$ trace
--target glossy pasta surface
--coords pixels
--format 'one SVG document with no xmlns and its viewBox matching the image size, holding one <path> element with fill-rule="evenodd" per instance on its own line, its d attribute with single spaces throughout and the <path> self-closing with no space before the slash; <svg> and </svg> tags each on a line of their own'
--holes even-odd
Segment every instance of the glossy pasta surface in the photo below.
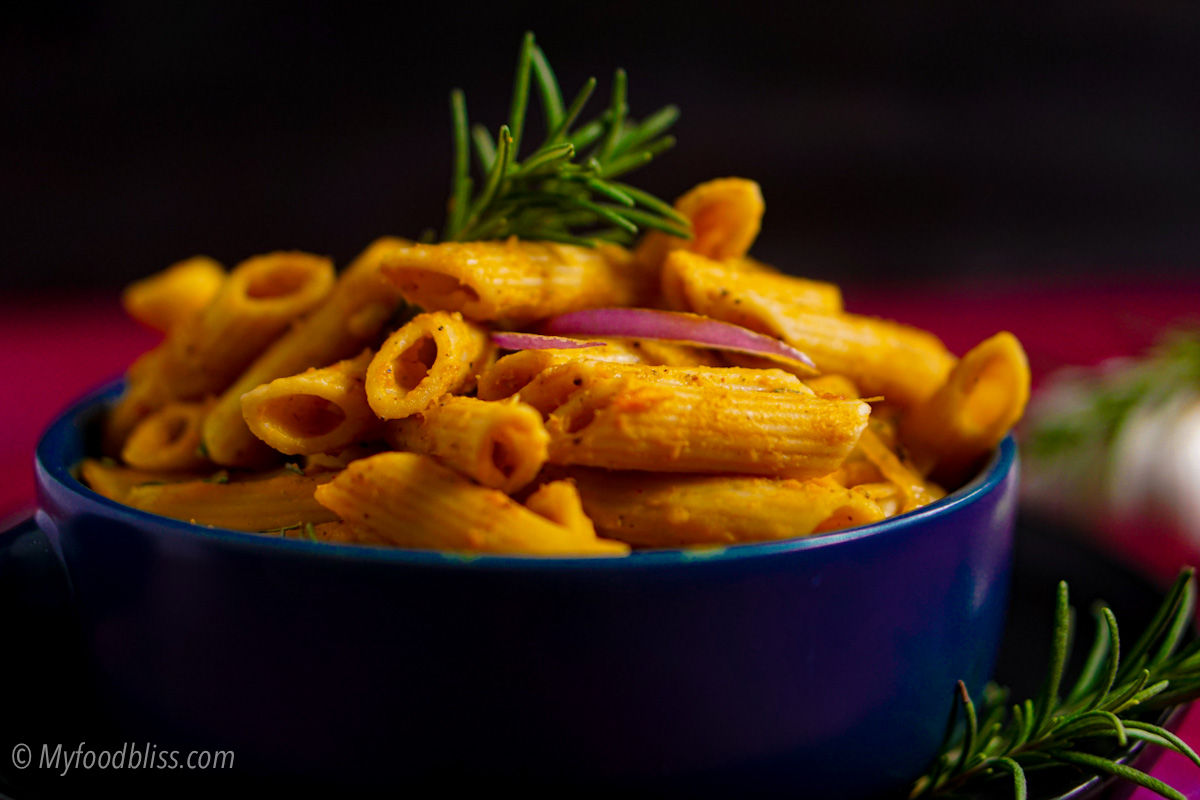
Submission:
<svg viewBox="0 0 1200 800">
<path fill-rule="evenodd" d="M 79 475 L 94 491 L 137 508 L 201 524 L 347 544 L 534 556 L 619 557 L 636 548 L 707 546 L 772 541 L 865 525 L 920 508 L 967 482 L 1019 418 L 1029 394 L 1029 369 L 1018 340 L 1003 331 L 957 359 L 932 333 L 846 310 L 837 285 L 786 274 L 749 256 L 766 207 L 757 183 L 736 177 L 704 182 L 677 200 L 675 211 L 691 223 L 691 240 L 652 231 L 631 249 L 517 240 L 431 244 L 381 237 L 337 276 L 327 259 L 285 251 L 251 258 L 229 272 L 199 256 L 131 286 L 124 299 L 130 314 L 164 333 L 164 342 L 129 368 L 128 388 L 104 424 L 105 457 L 85 460 Z M 812 358 L 812 368 L 701 344 L 614 334 L 573 347 L 504 351 L 492 339 L 497 332 L 534 332 L 549 316 L 612 307 L 667 309 L 700 315 L 781 341 Z"/>
</svg>

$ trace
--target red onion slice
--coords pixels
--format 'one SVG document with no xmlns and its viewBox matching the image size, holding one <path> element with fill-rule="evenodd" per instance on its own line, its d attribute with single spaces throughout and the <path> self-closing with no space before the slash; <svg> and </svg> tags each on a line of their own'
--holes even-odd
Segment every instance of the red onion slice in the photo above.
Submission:
<svg viewBox="0 0 1200 800">
<path fill-rule="evenodd" d="M 542 325 L 542 331 L 548 335 L 624 337 L 666 340 L 722 350 L 738 352 L 797 362 L 814 369 L 815 365 L 807 355 L 781 341 L 733 324 L 690 313 L 632 308 L 603 308 L 568 313 L 551 318 Z"/>
<path fill-rule="evenodd" d="M 587 341 L 527 333 L 511 332 L 495 332 L 491 337 L 493 342 L 502 349 L 515 350 L 573 349 L 604 346 L 605 342 Z"/>
</svg>

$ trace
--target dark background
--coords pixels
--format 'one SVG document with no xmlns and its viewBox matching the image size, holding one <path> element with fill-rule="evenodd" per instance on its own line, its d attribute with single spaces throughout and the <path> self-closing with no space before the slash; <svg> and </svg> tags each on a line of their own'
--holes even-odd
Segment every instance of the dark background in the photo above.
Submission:
<svg viewBox="0 0 1200 800">
<path fill-rule="evenodd" d="M 605 98 L 615 66 L 629 70 L 632 114 L 640 117 L 671 101 L 683 107 L 676 150 L 637 175 L 637 182 L 669 199 L 703 179 L 737 173 L 761 181 L 769 209 L 756 254 L 793 271 L 839 281 L 923 282 L 1139 279 L 1189 274 L 1200 260 L 1200 3 L 1071 1 L 1018 12 L 976 2 L 906 3 L 590 3 L 397 4 L 383 14 L 352 5 L 227 0 L 205 4 L 28 2 L 4 17 L 0 37 L 0 195 L 2 290 L 114 287 L 199 251 L 231 264 L 254 253 L 290 247 L 331 254 L 342 263 L 381 233 L 413 236 L 441 225 L 450 169 L 449 88 L 464 88 L 472 118 L 495 129 L 504 118 L 519 35 L 532 28 L 569 94 L 594 73 Z"/>
</svg>

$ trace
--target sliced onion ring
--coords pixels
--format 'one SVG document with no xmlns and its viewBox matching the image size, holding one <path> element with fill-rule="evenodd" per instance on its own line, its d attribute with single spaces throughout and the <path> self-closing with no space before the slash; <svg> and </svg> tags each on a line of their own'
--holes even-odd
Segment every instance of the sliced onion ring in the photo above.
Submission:
<svg viewBox="0 0 1200 800">
<path fill-rule="evenodd" d="M 491 337 L 493 342 L 502 349 L 513 350 L 575 349 L 604 346 L 605 342 L 593 341 L 584 341 L 553 336 L 514 332 L 494 332 Z"/>
<path fill-rule="evenodd" d="M 733 324 L 690 313 L 634 308 L 603 308 L 568 313 L 554 317 L 543 323 L 541 329 L 546 335 L 624 337 L 665 340 L 721 350 L 745 353 L 800 363 L 812 369 L 816 368 L 812 360 L 802 352 L 781 341 Z"/>
</svg>

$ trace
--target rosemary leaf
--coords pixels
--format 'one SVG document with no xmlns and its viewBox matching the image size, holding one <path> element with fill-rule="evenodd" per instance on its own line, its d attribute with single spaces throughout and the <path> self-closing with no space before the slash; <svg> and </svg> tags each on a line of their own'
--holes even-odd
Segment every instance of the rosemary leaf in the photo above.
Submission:
<svg viewBox="0 0 1200 800">
<path fill-rule="evenodd" d="M 629 121 L 626 101 L 627 79 L 623 70 L 616 71 L 607 109 L 592 120 L 576 125 L 597 84 L 590 78 L 564 110 L 562 92 L 551 66 L 531 34 L 524 35 L 519 52 L 507 122 L 495 140 L 480 125 L 468 126 L 465 102 L 457 90 L 451 97 L 454 146 L 452 185 L 443 239 L 453 241 L 516 236 L 592 246 L 600 239 L 628 243 L 643 229 L 657 229 L 689 238 L 690 223 L 660 199 L 623 184 L 618 186 L 605 179 L 645 164 L 675 143 L 665 132 L 679 115 L 673 105 L 655 112 L 640 125 Z M 547 136 L 528 156 L 522 155 L 532 85 L 536 86 L 546 124 Z M 482 175 L 476 195 L 470 174 L 469 153 L 473 149 Z"/>
<path fill-rule="evenodd" d="M 1007 757 L 1002 757 L 995 760 L 995 766 L 1008 772 L 1012 777 L 1014 785 L 1014 797 L 1018 800 L 1027 800 L 1028 791 L 1027 784 L 1027 780 L 1023 769 L 1017 761 Z"/>
<path fill-rule="evenodd" d="M 516 153 L 520 148 L 529 96 L 530 80 L 533 59 L 534 37 L 533 32 L 525 32 L 519 54 L 509 117 L 508 128 L 512 138 L 511 150 Z"/>
<path fill-rule="evenodd" d="M 1141 786 L 1173 800 L 1188 800 L 1183 794 L 1159 780 L 1139 770 L 1093 754 L 1075 751 L 1055 752 L 1054 757 L 1061 762 L 1087 768 L 1093 771 L 1113 775 Z"/>
<path fill-rule="evenodd" d="M 546 131 L 554 131 L 561 123 L 564 115 L 563 98 L 556 76 L 553 70 L 540 47 L 535 44 L 532 49 L 532 63 L 536 82 L 540 91 L 546 127 Z"/>
<path fill-rule="evenodd" d="M 1039 735 L 1047 729 L 1051 722 L 1051 714 L 1058 701 L 1058 693 L 1068 653 L 1071 624 L 1071 611 L 1068 598 L 1068 588 L 1066 582 L 1060 582 L 1058 587 L 1053 644 L 1050 667 L 1041 691 L 1035 704 L 1038 709 L 1033 726 L 1034 736 Z"/>
<path fill-rule="evenodd" d="M 485 174 L 491 171 L 496 157 L 496 146 L 490 135 L 483 126 L 477 124 L 471 128 L 472 140 L 475 147 L 476 156 L 482 170 Z"/>
<path fill-rule="evenodd" d="M 1072 612 L 1065 583 L 1057 591 L 1052 654 L 1038 698 L 1009 706 L 1004 692 L 989 686 L 978 710 L 962 682 L 955 687 L 958 698 L 947 724 L 947 737 L 926 773 L 911 784 L 910 797 L 967 795 L 983 788 L 978 785 L 1007 775 L 1018 798 L 1027 796 L 1029 775 L 1056 765 L 1068 765 L 1094 775 L 1113 775 L 1172 798 L 1183 796 L 1167 785 L 1106 755 L 1135 741 L 1180 752 L 1200 768 L 1200 756 L 1176 735 L 1143 718 L 1148 708 L 1165 707 L 1200 696 L 1200 653 L 1191 642 L 1179 651 L 1180 641 L 1191 618 L 1196 593 L 1192 571 L 1186 568 L 1165 598 L 1161 607 L 1132 650 L 1140 666 L 1133 670 L 1121 663 L 1118 625 L 1110 608 L 1097 606 L 1095 637 L 1082 673 L 1065 699 L 1058 695 L 1070 649 Z M 959 705 L 966 716 L 966 725 L 955 724 Z M 962 731 L 956 740 L 950 734 L 961 726 Z"/>
<path fill-rule="evenodd" d="M 454 165 L 452 181 L 452 200 L 443 239 L 452 239 L 462 225 L 470 199 L 471 179 L 469 173 L 469 143 L 467 114 L 464 94 L 459 90 L 454 90 L 451 94 L 451 102 L 454 144 Z"/>
<path fill-rule="evenodd" d="M 630 130 L 628 134 L 622 138 L 615 148 L 613 155 L 619 155 L 637 147 L 663 133 L 678 119 L 680 112 L 677 106 L 670 105 L 661 109 Z"/>
</svg>

